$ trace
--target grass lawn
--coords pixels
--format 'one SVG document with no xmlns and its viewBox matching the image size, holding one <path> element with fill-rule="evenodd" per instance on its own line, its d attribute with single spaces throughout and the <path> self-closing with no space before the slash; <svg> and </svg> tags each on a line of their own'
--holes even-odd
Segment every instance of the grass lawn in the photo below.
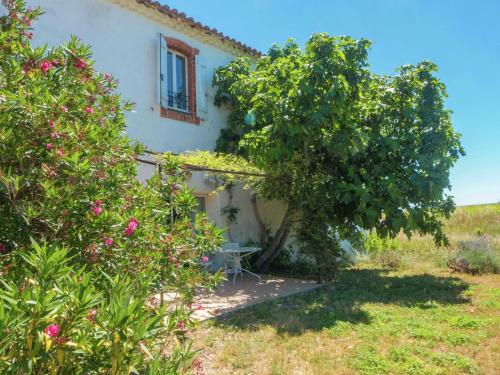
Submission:
<svg viewBox="0 0 500 375">
<path fill-rule="evenodd" d="M 403 248 L 412 255 L 411 264 L 402 270 L 390 272 L 370 263 L 362 263 L 342 273 L 337 282 L 306 294 L 280 299 L 237 312 L 221 320 L 205 322 L 194 333 L 203 364 L 208 374 L 491 374 L 500 374 L 500 275 L 487 275 L 475 276 L 452 273 L 442 266 L 435 252 L 448 250 L 437 250 L 429 243 L 426 260 L 422 242 L 427 243 L 427 238 L 416 238 Z M 463 214 L 462 209 L 457 212 L 461 217 L 451 218 L 450 236 L 460 238 L 471 235 L 476 226 L 484 224 L 481 229 L 498 241 L 500 222 L 490 223 L 500 218 L 500 210 L 494 205 L 493 213 L 466 208 L 482 220 L 470 220 L 470 214 Z"/>
<path fill-rule="evenodd" d="M 403 272 L 387 272 L 367 265 L 345 271 L 338 283 L 307 294 L 278 300 L 235 313 L 223 320 L 204 323 L 196 333 L 208 373 L 219 374 L 385 374 L 452 374 L 473 373 L 500 374 L 500 276 L 460 276 L 436 270 L 427 273 Z"/>
</svg>

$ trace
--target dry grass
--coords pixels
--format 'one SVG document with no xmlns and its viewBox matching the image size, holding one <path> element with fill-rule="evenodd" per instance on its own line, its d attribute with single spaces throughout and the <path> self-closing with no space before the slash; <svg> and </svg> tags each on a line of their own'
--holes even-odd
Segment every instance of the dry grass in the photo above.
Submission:
<svg viewBox="0 0 500 375">
<path fill-rule="evenodd" d="M 195 333 L 203 364 L 207 374 L 455 374 L 500 374 L 500 275 L 488 275 L 476 276 L 450 273 L 442 263 L 451 249 L 436 249 L 430 238 L 415 238 L 410 242 L 400 239 L 399 244 L 406 249 L 411 261 L 405 270 L 391 272 L 377 268 L 372 263 L 361 264 L 344 272 L 337 283 L 309 293 L 265 303 L 233 314 L 223 320 L 204 323 Z M 500 205 L 460 208 L 447 223 L 448 233 L 453 243 L 474 236 L 477 227 L 499 243 L 500 231 Z"/>
</svg>

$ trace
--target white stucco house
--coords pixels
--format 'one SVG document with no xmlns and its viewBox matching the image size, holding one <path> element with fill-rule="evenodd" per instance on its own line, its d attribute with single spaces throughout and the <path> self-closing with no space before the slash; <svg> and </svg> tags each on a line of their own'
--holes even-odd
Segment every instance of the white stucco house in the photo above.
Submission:
<svg viewBox="0 0 500 375">
<path fill-rule="evenodd" d="M 119 80 L 119 91 L 123 97 L 136 103 L 135 111 L 128 114 L 127 132 L 130 137 L 143 143 L 150 151 L 176 153 L 191 150 L 213 150 L 221 129 L 226 126 L 227 111 L 213 105 L 215 90 L 211 85 L 214 70 L 241 55 L 256 59 L 261 55 L 258 51 L 198 22 L 175 10 L 150 0 L 28 0 L 27 4 L 32 7 L 41 7 L 45 13 L 33 24 L 35 45 L 46 44 L 50 47 L 66 42 L 72 34 L 77 36 L 82 42 L 91 46 L 98 71 L 110 73 Z M 242 243 L 258 240 L 258 226 L 251 206 L 249 193 L 237 186 L 233 191 L 232 205 L 240 209 L 236 222 L 232 224 L 226 233 L 229 241 Z M 214 223 L 223 228 L 228 227 L 228 221 L 221 211 L 228 203 L 228 195 L 225 191 L 211 195 L 214 186 L 203 172 L 194 172 L 190 182 L 200 202 L 200 209 L 205 210 Z M 283 212 L 278 203 L 258 202 L 263 221 L 272 228 L 279 224 Z M 138 178 L 147 179 L 154 171 L 154 167 L 141 164 Z"/>
</svg>

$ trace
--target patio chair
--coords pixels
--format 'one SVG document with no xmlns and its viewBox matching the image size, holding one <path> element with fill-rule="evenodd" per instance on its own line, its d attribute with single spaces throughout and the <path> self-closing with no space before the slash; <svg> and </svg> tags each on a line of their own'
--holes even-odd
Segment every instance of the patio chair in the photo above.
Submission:
<svg viewBox="0 0 500 375">
<path fill-rule="evenodd" d="M 225 250 L 238 248 L 240 244 L 236 243 L 226 243 L 221 246 L 221 248 L 224 258 L 224 272 L 227 276 L 227 274 L 234 274 L 233 281 L 234 284 L 237 274 L 241 274 L 242 276 L 241 266 L 239 263 L 239 259 L 235 253 L 225 252 L 223 251 Z"/>
</svg>

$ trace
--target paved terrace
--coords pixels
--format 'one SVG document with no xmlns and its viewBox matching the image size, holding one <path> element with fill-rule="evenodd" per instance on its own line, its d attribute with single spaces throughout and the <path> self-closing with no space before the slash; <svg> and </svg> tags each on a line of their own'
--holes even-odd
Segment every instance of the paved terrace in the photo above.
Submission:
<svg viewBox="0 0 500 375">
<path fill-rule="evenodd" d="M 199 310 L 194 313 L 194 317 L 200 320 L 204 320 L 220 316 L 239 309 L 248 307 L 266 301 L 312 290 L 322 286 L 315 282 L 275 276 L 263 275 L 260 282 L 257 278 L 251 275 L 246 274 L 242 277 L 238 276 L 234 285 L 231 274 L 229 280 L 218 286 L 216 290 L 212 292 L 205 290 L 201 291 L 196 297 L 196 303 L 202 305 L 203 309 Z"/>
<path fill-rule="evenodd" d="M 322 286 L 323 285 L 315 282 L 277 276 L 262 275 L 260 283 L 256 277 L 246 274 L 242 277 L 238 276 L 234 285 L 232 276 L 231 274 L 228 280 L 218 286 L 215 291 L 200 290 L 195 298 L 194 305 L 201 305 L 203 308 L 194 312 L 193 317 L 201 321 L 209 319 L 226 314 L 233 311 L 251 306 L 266 301 L 312 290 Z M 170 294 L 165 294 L 165 300 L 170 301 L 175 300 L 175 296 Z M 155 297 L 159 300 L 159 294 Z"/>
</svg>

